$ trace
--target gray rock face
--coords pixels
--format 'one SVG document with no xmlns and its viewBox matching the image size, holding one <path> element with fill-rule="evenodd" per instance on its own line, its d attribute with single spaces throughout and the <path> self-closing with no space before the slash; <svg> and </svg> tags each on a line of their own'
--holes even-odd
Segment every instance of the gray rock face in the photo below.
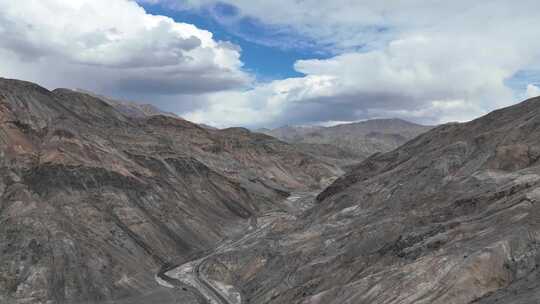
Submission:
<svg viewBox="0 0 540 304">
<path fill-rule="evenodd" d="M 87 94 L 63 89 L 49 91 L 34 84 L 14 80 L 0 79 L 0 299 L 0 303 L 107 303 L 114 299 L 128 298 L 127 303 L 138 303 L 143 299 L 154 300 L 167 298 L 155 281 L 155 275 L 162 265 L 192 256 L 208 248 L 235 231 L 253 215 L 275 208 L 291 189 L 306 189 L 317 188 L 331 180 L 339 170 L 274 138 L 242 129 L 208 130 L 181 119 L 162 115 L 136 118 L 125 114 L 101 99 Z"/>
<path fill-rule="evenodd" d="M 387 152 L 394 149 L 417 136 L 432 128 L 397 119 L 377 119 L 357 123 L 344 124 L 331 127 L 311 126 L 287 126 L 271 130 L 267 129 L 261 129 L 257 131 L 259 132 L 270 135 L 290 143 L 297 144 L 301 149 L 307 153 L 321 157 L 327 161 L 331 161 L 343 167 L 356 163 L 366 158 L 375 153 L 382 152 Z"/>
<path fill-rule="evenodd" d="M 247 303 L 456 303 L 538 303 L 540 294 L 540 98 L 535 98 L 514 106 L 496 111 L 469 123 L 441 125 L 392 151 L 373 155 L 340 178 L 318 196 L 312 209 L 290 220 L 277 221 L 262 240 L 218 258 L 216 264 L 223 264 L 237 276 L 237 288 L 241 289 Z"/>
</svg>

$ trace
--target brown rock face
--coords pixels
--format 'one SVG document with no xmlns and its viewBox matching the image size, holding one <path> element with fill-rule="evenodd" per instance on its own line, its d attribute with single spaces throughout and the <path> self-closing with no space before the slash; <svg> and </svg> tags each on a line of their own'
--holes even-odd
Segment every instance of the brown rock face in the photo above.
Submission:
<svg viewBox="0 0 540 304">
<path fill-rule="evenodd" d="M 471 303 L 538 303 L 540 296 L 540 168 L 538 151 L 540 146 L 540 98 L 535 98 L 514 106 L 493 112 L 479 119 L 463 124 L 448 124 L 437 127 L 393 151 L 373 155 L 336 181 L 318 196 L 315 206 L 301 217 L 291 220 L 288 229 L 273 229 L 267 233 L 265 240 L 221 257 L 221 263 L 228 263 L 239 275 L 239 285 L 249 303 L 446 303 L 462 304 Z"/>
<path fill-rule="evenodd" d="M 208 130 L 181 119 L 167 116 L 129 117 L 99 98 L 87 94 L 61 89 L 51 92 L 34 84 L 14 80 L 0 79 L 0 256 L 0 303 L 94 303 L 153 292 L 157 287 L 154 276 L 161 265 L 190 256 L 209 247 L 238 228 L 239 224 L 256 214 L 275 207 L 290 190 L 316 188 L 330 180 L 339 170 L 266 135 L 254 134 L 242 129 Z"/>
</svg>

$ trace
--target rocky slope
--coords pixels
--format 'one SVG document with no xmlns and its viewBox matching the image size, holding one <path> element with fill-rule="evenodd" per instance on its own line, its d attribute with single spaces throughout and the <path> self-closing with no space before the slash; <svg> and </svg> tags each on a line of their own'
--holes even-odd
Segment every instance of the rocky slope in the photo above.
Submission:
<svg viewBox="0 0 540 304">
<path fill-rule="evenodd" d="M 318 188 L 332 179 L 339 170 L 274 138 L 242 129 L 208 130 L 178 118 L 160 115 L 135 118 L 120 111 L 100 98 L 79 92 L 62 89 L 50 91 L 31 83 L 0 78 L 0 254 L 0 303 L 99 303 L 126 297 L 143 298 L 160 290 L 154 277 L 161 266 L 190 256 L 206 249 L 233 232 L 255 214 L 279 207 L 278 203 L 292 190 Z"/>
<path fill-rule="evenodd" d="M 535 98 L 514 106 L 496 111 L 469 123 L 441 125 L 391 152 L 374 154 L 320 193 L 314 202 L 315 206 L 305 213 L 276 221 L 261 239 L 215 258 L 215 269 L 225 268 L 223 279 L 233 275 L 237 287 L 242 293 L 246 303 L 412 303 L 491 303 L 534 304 L 540 296 L 540 98 Z"/>
<path fill-rule="evenodd" d="M 376 119 L 362 122 L 338 125 L 332 127 L 310 126 L 287 126 L 271 130 L 269 129 L 260 129 L 256 131 L 276 137 L 287 142 L 296 144 L 305 152 L 335 163 L 343 167 L 356 163 L 364 159 L 377 152 L 387 152 L 396 148 L 411 139 L 431 129 L 431 127 L 419 125 L 406 121 L 398 119 Z"/>
</svg>

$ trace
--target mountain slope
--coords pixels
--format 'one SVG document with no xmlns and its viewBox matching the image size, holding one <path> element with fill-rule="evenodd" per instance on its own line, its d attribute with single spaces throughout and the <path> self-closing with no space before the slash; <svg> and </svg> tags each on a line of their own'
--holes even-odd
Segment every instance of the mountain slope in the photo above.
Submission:
<svg viewBox="0 0 540 304">
<path fill-rule="evenodd" d="M 0 79 L 0 222 L 0 253 L 0 303 L 92 303 L 153 292 L 158 286 L 154 277 L 159 268 L 207 249 L 226 236 L 243 227 L 249 218 L 265 210 L 280 208 L 279 202 L 292 190 L 318 188 L 332 179 L 340 171 L 270 136 L 251 133 L 245 129 L 208 130 L 181 119 L 167 116 L 129 117 L 98 97 L 63 89 L 50 91 L 28 82 Z"/>
<path fill-rule="evenodd" d="M 340 178 L 318 196 L 314 207 L 301 217 L 278 222 L 266 233 L 265 242 L 256 242 L 217 259 L 216 265 L 224 264 L 240 278 L 238 285 L 250 303 L 455 303 L 538 303 L 540 291 L 540 98 L 535 98 L 514 106 L 496 111 L 469 123 L 441 125 L 392 151 L 373 155 Z"/>
</svg>

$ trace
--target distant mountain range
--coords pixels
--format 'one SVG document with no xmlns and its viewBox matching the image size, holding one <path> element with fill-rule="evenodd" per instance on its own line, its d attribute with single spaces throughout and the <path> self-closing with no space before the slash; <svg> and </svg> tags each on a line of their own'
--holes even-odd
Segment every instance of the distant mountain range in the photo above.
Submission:
<svg viewBox="0 0 540 304">
<path fill-rule="evenodd" d="M 346 170 L 350 165 L 355 164 L 375 153 L 389 151 L 431 128 L 430 126 L 425 126 L 398 119 L 376 119 L 355 123 L 343 124 L 330 127 L 316 126 L 286 126 L 274 129 L 261 128 L 253 131 L 277 138 L 293 145 L 304 153 L 311 155 L 325 162 Z M 80 89 L 76 91 L 101 99 L 123 114 L 132 118 L 145 118 L 156 115 L 160 115 L 179 118 L 176 114 L 164 111 L 153 105 L 129 101 L 122 101 Z M 198 124 L 202 128 L 210 130 L 218 130 L 218 128 L 204 124 Z"/>
<path fill-rule="evenodd" d="M 332 127 L 312 126 L 286 126 L 274 129 L 259 129 L 255 131 L 273 136 L 287 142 L 295 144 L 300 147 L 307 153 L 321 156 L 340 165 L 345 166 L 356 162 L 360 159 L 364 159 L 375 153 L 393 150 L 407 141 L 431 129 L 433 127 L 420 125 L 399 119 L 375 119 L 361 122 L 337 125 Z"/>
</svg>

